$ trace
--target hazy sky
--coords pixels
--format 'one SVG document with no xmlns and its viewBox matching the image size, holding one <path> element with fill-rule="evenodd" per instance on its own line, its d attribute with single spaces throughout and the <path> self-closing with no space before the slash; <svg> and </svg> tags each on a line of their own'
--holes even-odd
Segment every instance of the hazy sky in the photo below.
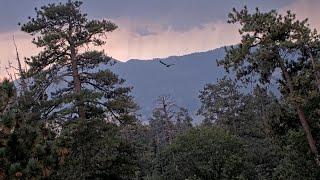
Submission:
<svg viewBox="0 0 320 180">
<path fill-rule="evenodd" d="M 226 23 L 228 13 L 233 7 L 240 8 L 246 5 L 250 8 L 260 7 L 260 9 L 267 10 L 276 9 L 283 13 L 289 9 L 294 10 L 301 18 L 309 17 L 312 26 L 319 27 L 319 14 L 320 0 L 84 0 L 83 11 L 87 13 L 90 18 L 106 19 L 113 20 L 120 28 L 114 32 L 109 34 L 107 44 L 104 48 L 109 55 L 117 59 L 124 61 L 135 58 L 140 59 L 150 59 L 158 57 L 165 57 L 173 55 L 180 55 L 189 53 L 209 50 L 223 46 L 237 43 L 239 38 L 237 27 Z M 15 35 L 18 46 L 21 56 L 29 56 L 36 53 L 37 49 L 30 43 L 30 36 L 19 31 L 18 22 L 25 22 L 28 16 L 34 16 L 34 8 L 50 2 L 61 2 L 58 0 L 0 0 L 1 4 L 0 9 L 0 52 L 1 72 L 4 72 L 3 67 L 8 60 L 14 59 L 15 53 L 12 42 L 12 35 Z"/>
</svg>

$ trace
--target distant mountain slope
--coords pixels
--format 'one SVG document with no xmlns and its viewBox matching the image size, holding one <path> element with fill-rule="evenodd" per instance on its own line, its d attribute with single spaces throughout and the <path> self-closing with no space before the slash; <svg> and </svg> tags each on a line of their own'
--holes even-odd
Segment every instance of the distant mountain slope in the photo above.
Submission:
<svg viewBox="0 0 320 180">
<path fill-rule="evenodd" d="M 133 86 L 133 95 L 136 101 L 141 107 L 141 113 L 145 114 L 144 119 L 145 121 L 148 116 L 150 116 L 155 103 L 156 98 L 161 95 L 170 95 L 177 101 L 177 105 L 187 107 L 195 116 L 195 113 L 199 107 L 199 98 L 198 100 L 199 91 L 208 83 L 214 83 L 225 74 L 225 72 L 222 67 L 217 67 L 216 60 L 222 58 L 225 53 L 223 48 L 219 48 L 211 51 L 191 54 L 182 56 L 174 56 L 160 60 L 164 61 L 163 62 L 176 64 L 169 68 L 159 63 L 159 59 L 153 60 L 130 60 L 126 62 L 119 62 L 110 68 L 113 71 L 121 77 L 125 79 L 128 85 Z"/>
</svg>

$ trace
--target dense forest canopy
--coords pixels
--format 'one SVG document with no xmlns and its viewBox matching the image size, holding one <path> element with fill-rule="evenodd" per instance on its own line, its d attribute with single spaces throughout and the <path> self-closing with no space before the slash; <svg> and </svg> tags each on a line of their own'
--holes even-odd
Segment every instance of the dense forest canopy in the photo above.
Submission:
<svg viewBox="0 0 320 180">
<path fill-rule="evenodd" d="M 26 71 L 20 69 L 20 80 L 15 82 L 4 78 L 0 84 L 0 179 L 182 179 L 320 179 L 319 139 L 320 95 L 320 37 L 316 30 L 310 28 L 307 20 L 298 20 L 293 12 L 289 11 L 285 14 L 279 14 L 275 11 L 262 12 L 258 8 L 251 13 L 245 6 L 242 10 L 233 9 L 227 22 L 241 25 L 239 31 L 242 38 L 238 45 L 225 48 L 226 56 L 222 59 L 217 60 L 218 64 L 237 76 L 226 76 L 214 84 L 207 84 L 199 93 L 200 106 L 198 113 L 202 118 L 201 123 L 195 123 L 187 108 L 178 106 L 173 96 L 165 95 L 158 97 L 148 123 L 142 123 L 137 112 L 139 108 L 130 93 L 132 88 L 124 85 L 125 80 L 120 78 L 109 69 L 96 69 L 102 64 L 112 66 L 112 59 L 102 51 L 97 51 L 94 47 L 103 45 L 106 41 L 105 37 L 118 27 L 108 20 L 91 20 L 82 10 L 82 1 L 70 1 L 65 3 L 49 4 L 35 9 L 36 15 L 20 26 L 21 30 L 34 37 L 32 42 L 42 51 L 38 54 L 24 60 L 29 65 Z M 277 83 L 281 96 L 276 96 L 265 87 L 271 83 Z M 255 87 L 252 92 L 242 91 L 253 79 Z M 281 73 L 276 82 L 270 80 L 277 71 Z"/>
</svg>

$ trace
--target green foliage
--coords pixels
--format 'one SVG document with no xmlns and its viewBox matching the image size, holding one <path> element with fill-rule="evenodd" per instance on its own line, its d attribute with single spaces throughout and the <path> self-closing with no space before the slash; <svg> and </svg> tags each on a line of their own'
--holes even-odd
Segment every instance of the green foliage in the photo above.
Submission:
<svg viewBox="0 0 320 180">
<path fill-rule="evenodd" d="M 155 108 L 148 124 L 141 124 L 135 117 L 137 106 L 130 95 L 131 88 L 123 86 L 125 81 L 109 70 L 98 68 L 102 65 L 112 65 L 112 60 L 103 51 L 89 50 L 83 51 L 85 47 L 105 45 L 104 36 L 118 27 L 107 20 L 89 20 L 81 10 L 82 1 L 70 1 L 64 3 L 50 4 L 35 10 L 37 14 L 20 28 L 34 37 L 33 43 L 43 49 L 38 55 L 27 58 L 26 62 L 30 67 L 27 74 L 35 82 L 25 92 L 17 93 L 13 83 L 6 79 L 0 83 L 0 179 L 234 179 L 320 179 L 320 170 L 314 158 L 318 158 L 316 148 L 312 148 L 310 139 L 320 139 L 319 111 L 320 96 L 319 49 L 320 36 L 309 28 L 307 20 L 299 21 L 291 11 L 284 15 L 279 15 L 276 11 L 262 12 L 258 10 L 251 14 L 246 7 L 242 11 L 233 10 L 229 15 L 229 22 L 241 24 L 240 33 L 242 37 L 240 44 L 226 49 L 227 53 L 226 57 L 217 63 L 225 67 L 227 71 L 234 71 L 238 80 L 242 80 L 245 84 L 254 81 L 257 85 L 253 92 L 243 93 L 240 83 L 225 77 L 216 84 L 207 84 L 201 92 L 199 97 L 202 104 L 197 114 L 204 116 L 203 124 L 195 126 L 187 109 L 176 106 L 173 100 L 168 96 L 159 97 Z M 272 78 L 277 74 L 276 82 L 280 85 L 281 97 L 276 97 L 268 92 L 265 85 L 273 83 Z M 65 84 L 62 88 L 55 89 L 57 84 Z M 47 95 L 49 89 L 56 90 Z M 304 140 L 307 133 L 309 141 Z"/>
<path fill-rule="evenodd" d="M 54 134 L 47 129 L 43 123 L 37 123 L 27 124 L 31 122 L 30 121 L 27 123 L 23 123 L 19 124 L 19 127 L 15 127 L 14 131 L 8 135 L 6 145 L 5 143 L 4 152 L 5 156 L 4 157 L 5 161 L 4 168 L 10 177 L 18 177 L 30 179 L 34 178 L 38 178 L 47 177 L 51 174 L 53 169 L 57 166 L 57 160 L 55 152 L 55 148 L 53 144 Z"/>
<path fill-rule="evenodd" d="M 189 115 L 187 110 L 183 108 L 178 108 L 175 103 L 170 96 L 160 96 L 157 100 L 157 105 L 154 109 L 152 116 L 149 122 L 150 128 L 150 132 L 151 136 L 155 154 L 162 150 L 161 149 L 172 141 L 176 135 L 176 134 L 181 133 L 191 127 L 192 118 Z"/>
<path fill-rule="evenodd" d="M 274 170 L 273 177 L 277 179 L 318 179 L 320 171 L 318 167 L 315 163 L 314 159 L 308 148 L 304 133 L 298 122 L 293 109 L 289 105 L 289 107 L 285 104 L 275 103 L 270 106 L 270 110 L 268 114 L 267 131 L 268 135 L 272 140 L 273 145 L 277 147 L 276 152 L 278 154 L 279 162 L 277 162 L 277 166 Z"/>
<path fill-rule="evenodd" d="M 35 82 L 33 87 L 31 88 L 35 96 L 42 100 L 40 111 L 44 120 L 59 121 L 73 120 L 78 118 L 83 119 L 89 119 L 92 117 L 108 118 L 117 123 L 132 123 L 135 119 L 134 115 L 137 107 L 130 95 L 131 88 L 123 86 L 124 81 L 112 72 L 108 70 L 99 68 L 100 64 L 109 65 L 113 62 L 103 51 L 91 50 L 84 50 L 84 48 L 95 46 L 100 46 L 105 44 L 104 36 L 118 27 L 111 22 L 104 20 L 91 20 L 87 18 L 87 14 L 81 12 L 82 1 L 69 1 L 65 3 L 51 4 L 43 6 L 39 9 L 35 8 L 36 16 L 32 18 L 26 23 L 22 25 L 21 30 L 30 34 L 35 37 L 33 43 L 43 49 L 38 55 L 27 58 L 26 62 L 30 67 L 28 75 L 33 77 Z M 61 87 L 54 89 L 57 84 L 64 84 Z M 48 90 L 51 94 L 47 95 Z"/>
<path fill-rule="evenodd" d="M 227 49 L 227 57 L 218 62 L 228 70 L 231 69 L 235 70 L 238 78 L 241 78 L 246 81 L 250 80 L 250 75 L 253 74 L 259 75 L 259 79 L 262 83 L 266 83 L 270 82 L 270 79 L 276 68 L 285 68 L 281 66 L 285 66 L 288 67 L 293 61 L 292 57 L 287 53 L 294 53 L 296 44 L 310 31 L 307 25 L 307 20 L 302 21 L 296 20 L 295 14 L 294 16 L 289 10 L 285 16 L 280 15 L 275 11 L 273 10 L 269 12 L 262 12 L 258 9 L 253 13 L 251 15 L 246 6 L 242 11 L 233 10 L 229 15 L 229 23 L 238 23 L 242 26 L 239 31 L 242 36 L 242 40 L 240 45 Z"/>
<path fill-rule="evenodd" d="M 311 78 L 317 79 L 309 72 L 312 68 L 310 58 L 306 51 L 306 47 L 312 40 L 315 35 L 310 29 L 307 23 L 307 19 L 302 21 L 297 20 L 295 14 L 289 11 L 284 15 L 279 15 L 276 11 L 262 12 L 258 9 L 252 14 L 246 7 L 242 10 L 238 12 L 235 8 L 229 15 L 229 23 L 238 23 L 242 26 L 239 31 L 242 36 L 241 44 L 226 49 L 227 53 L 225 58 L 218 61 L 218 65 L 223 65 L 227 71 L 231 70 L 235 72 L 238 78 L 246 82 L 257 79 L 264 84 L 269 84 L 276 73 L 281 73 L 282 78 L 277 77 L 276 82 L 283 86 L 281 88 L 283 96 L 289 99 L 291 104 L 300 103 L 306 94 L 307 88 L 312 86 L 315 81 L 311 82 L 305 82 Z M 255 76 L 257 78 L 251 78 Z M 306 77 L 311 75 L 311 77 Z"/>
<path fill-rule="evenodd" d="M 139 168 L 136 174 L 137 179 L 142 178 L 148 177 L 152 171 L 153 167 L 153 163 L 155 154 L 153 144 L 152 145 L 153 140 L 150 131 L 150 127 L 146 125 L 144 125 L 140 123 L 137 123 L 133 125 L 128 125 L 121 128 L 121 137 L 128 141 L 133 145 L 135 150 L 136 150 L 137 156 L 137 163 Z"/>
<path fill-rule="evenodd" d="M 316 59 L 318 50 L 316 50 L 318 46 L 313 46 L 319 42 L 319 37 L 316 31 L 312 31 L 307 23 L 307 19 L 302 21 L 296 19 L 296 15 L 289 11 L 284 15 L 279 15 L 276 11 L 262 12 L 257 8 L 254 13 L 250 13 L 246 7 L 242 10 L 238 12 L 235 8 L 229 15 L 229 23 L 239 23 L 241 27 L 239 31 L 242 36 L 242 39 L 239 45 L 226 48 L 227 53 L 226 57 L 218 61 L 218 65 L 223 65 L 227 71 L 234 71 L 238 79 L 246 83 L 250 82 L 253 79 L 258 79 L 260 83 L 265 85 L 272 83 L 271 79 L 277 74 L 281 74 L 274 81 L 280 85 L 280 91 L 285 103 L 295 109 L 295 113 L 305 133 L 309 148 L 313 154 L 316 163 L 320 166 L 319 153 L 316 141 L 317 137 L 317 129 L 319 128 L 312 117 L 319 108 L 319 104 L 307 109 L 309 105 L 314 103 L 309 99 L 318 99 L 320 91 L 320 78 L 317 66 L 318 66 Z M 284 131 L 289 131 L 289 128 Z"/>
<path fill-rule="evenodd" d="M 192 118 L 189 114 L 188 110 L 185 108 L 180 108 L 176 115 L 176 124 L 175 122 L 176 130 L 177 134 L 182 134 L 186 132 L 187 131 L 192 128 L 193 119 Z"/>
<path fill-rule="evenodd" d="M 216 84 L 207 84 L 204 88 L 200 93 L 199 98 L 202 104 L 198 111 L 198 115 L 204 116 L 204 123 L 207 124 L 217 123 L 223 126 L 228 124 L 228 127 L 232 127 L 231 123 L 235 123 L 240 111 L 242 108 L 243 104 L 242 100 L 244 95 L 240 93 L 238 89 L 239 87 L 235 82 L 225 77 Z"/>
<path fill-rule="evenodd" d="M 239 139 L 220 129 L 209 127 L 200 127 L 189 131 L 189 132 L 179 137 L 163 151 L 161 153 L 157 158 L 158 163 L 157 168 L 160 177 L 164 179 L 256 179 L 250 162 L 245 161 L 247 156 L 244 149 L 244 145 Z"/>
<path fill-rule="evenodd" d="M 226 79 L 222 79 L 215 85 L 210 84 L 206 86 L 204 91 L 201 92 L 200 98 L 203 103 L 199 112 L 204 112 L 203 115 L 208 115 L 210 111 L 213 115 L 209 126 L 217 126 L 224 129 L 237 136 L 247 145 L 243 148 L 247 155 L 246 160 L 252 164 L 255 171 L 260 179 L 269 179 L 273 178 L 280 179 L 317 179 L 319 172 L 312 156 L 309 151 L 307 142 L 304 139 L 304 135 L 294 110 L 286 101 L 280 102 L 274 96 L 269 94 L 263 89 L 258 87 L 253 91 L 252 95 L 240 93 L 239 86 L 230 80 Z M 210 120 L 210 116 L 207 116 L 206 121 Z M 203 124 L 207 126 L 208 122 Z M 311 110 L 314 108 L 308 108 Z"/>
<path fill-rule="evenodd" d="M 272 176 L 273 170 L 277 165 L 279 158 L 275 151 L 275 148 L 268 136 L 267 126 L 269 110 L 272 110 L 271 105 L 276 103 L 276 99 L 273 95 L 269 95 L 264 88 L 256 87 L 252 94 L 245 94 L 240 92 L 240 86 L 230 79 L 224 78 L 219 80 L 217 84 L 207 84 L 199 96 L 202 103 L 202 105 L 198 112 L 200 115 L 204 116 L 204 120 L 203 125 L 219 127 L 240 138 L 246 143 L 245 149 L 248 154 L 248 158 L 247 160 L 254 164 L 254 168 L 260 178 L 271 178 Z"/>
<path fill-rule="evenodd" d="M 299 130 L 291 130 L 284 136 L 281 138 L 286 139 L 286 144 L 281 144 L 281 148 L 278 153 L 281 155 L 281 160 L 276 168 L 275 168 L 273 176 L 277 179 L 319 179 L 320 175 L 319 169 L 315 163 L 312 155 L 308 151 L 307 144 L 304 139 L 304 133 L 301 129 Z"/>
<path fill-rule="evenodd" d="M 12 82 L 7 79 L 5 79 L 1 81 L 0 86 L 0 113 L 2 114 L 9 108 L 12 103 L 13 98 L 14 100 L 15 93 L 16 95 L 15 88 L 13 82 Z"/>
<path fill-rule="evenodd" d="M 69 123 L 64 129 L 61 135 L 57 140 L 60 152 L 66 151 L 67 156 L 64 158 L 62 152 L 60 158 L 61 167 L 53 177 L 57 179 L 133 179 L 138 170 L 136 149 L 134 148 L 133 144 L 129 142 L 120 135 L 120 128 L 113 124 L 105 122 L 104 120 L 89 120 L 85 122 L 74 121 Z"/>
</svg>

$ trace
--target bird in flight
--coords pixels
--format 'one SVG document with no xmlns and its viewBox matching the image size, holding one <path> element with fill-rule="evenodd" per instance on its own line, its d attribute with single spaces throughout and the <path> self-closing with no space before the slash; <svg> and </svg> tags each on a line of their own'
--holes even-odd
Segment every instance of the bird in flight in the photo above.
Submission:
<svg viewBox="0 0 320 180">
<path fill-rule="evenodd" d="M 174 65 L 176 64 L 169 64 L 162 62 L 164 61 L 159 60 L 159 62 L 168 68 Z"/>
</svg>

